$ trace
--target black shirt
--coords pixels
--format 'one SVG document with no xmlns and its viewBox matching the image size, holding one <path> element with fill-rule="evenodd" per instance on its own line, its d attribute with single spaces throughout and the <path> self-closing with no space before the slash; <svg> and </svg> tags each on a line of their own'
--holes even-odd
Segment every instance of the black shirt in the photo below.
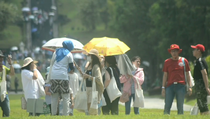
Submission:
<svg viewBox="0 0 210 119">
<path fill-rule="evenodd" d="M 86 81 L 86 87 L 92 87 L 92 80 L 91 80 L 87 78 Z M 87 74 L 92 76 L 92 70 L 87 70 L 86 73 Z"/>
<path fill-rule="evenodd" d="M 208 66 L 204 58 L 200 58 L 196 59 L 196 61 L 194 65 L 194 71 L 193 76 L 195 81 L 196 80 L 203 79 L 201 71 L 202 70 L 206 69 L 206 70 L 208 74 Z"/>
</svg>

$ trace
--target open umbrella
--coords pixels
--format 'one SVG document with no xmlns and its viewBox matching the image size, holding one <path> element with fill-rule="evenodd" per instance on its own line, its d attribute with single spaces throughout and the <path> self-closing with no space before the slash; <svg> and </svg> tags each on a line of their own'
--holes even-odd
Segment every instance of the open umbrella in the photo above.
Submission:
<svg viewBox="0 0 210 119">
<path fill-rule="evenodd" d="M 11 51 L 17 51 L 18 49 L 18 47 L 17 46 L 13 46 L 12 48 L 11 46 Z"/>
<path fill-rule="evenodd" d="M 69 40 L 73 42 L 74 46 L 74 48 L 72 52 L 82 52 L 84 45 L 80 42 L 76 40 L 68 38 L 55 38 L 53 39 L 52 39 L 45 43 L 42 47 L 42 49 L 51 51 L 55 51 L 56 48 L 61 48 L 62 46 L 63 41 Z"/>
<path fill-rule="evenodd" d="M 83 47 L 84 50 L 88 52 L 92 49 L 97 49 L 100 55 L 107 56 L 118 55 L 123 54 L 129 50 L 131 49 L 123 42 L 116 38 L 113 38 L 103 37 L 101 38 L 94 38 L 88 43 Z"/>
</svg>

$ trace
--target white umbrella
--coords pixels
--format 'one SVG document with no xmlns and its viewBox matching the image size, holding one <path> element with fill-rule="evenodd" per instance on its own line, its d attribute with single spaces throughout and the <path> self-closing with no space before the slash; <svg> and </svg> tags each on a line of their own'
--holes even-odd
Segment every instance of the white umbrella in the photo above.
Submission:
<svg viewBox="0 0 210 119">
<path fill-rule="evenodd" d="M 82 54 L 78 53 L 76 53 L 73 55 L 74 59 L 83 59 L 83 58 Z"/>
<path fill-rule="evenodd" d="M 69 40 L 73 42 L 74 46 L 74 48 L 72 52 L 83 51 L 83 49 L 84 45 L 80 42 L 76 40 L 68 38 L 56 38 L 52 39 L 45 43 L 42 47 L 42 49 L 51 51 L 55 51 L 56 48 L 61 48 L 62 46 L 63 41 Z"/>
<path fill-rule="evenodd" d="M 18 47 L 16 46 L 14 46 L 10 48 L 12 49 L 10 50 L 14 51 L 18 50 Z"/>
<path fill-rule="evenodd" d="M 21 67 L 21 65 L 19 64 L 13 64 L 13 68 L 18 69 L 22 68 Z"/>
<path fill-rule="evenodd" d="M 27 7 L 23 7 L 22 10 L 24 12 L 29 12 L 30 10 L 31 9 Z"/>
</svg>

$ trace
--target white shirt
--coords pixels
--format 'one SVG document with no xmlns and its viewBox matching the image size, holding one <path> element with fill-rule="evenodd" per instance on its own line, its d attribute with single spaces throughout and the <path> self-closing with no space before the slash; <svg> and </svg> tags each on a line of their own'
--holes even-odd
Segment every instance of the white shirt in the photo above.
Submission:
<svg viewBox="0 0 210 119">
<path fill-rule="evenodd" d="M 24 95 L 26 100 L 26 102 L 28 98 L 37 99 L 39 98 L 38 84 L 37 80 L 34 80 L 33 77 L 33 72 L 32 72 L 28 70 L 25 69 L 21 71 L 22 87 L 23 87 Z"/>
<path fill-rule="evenodd" d="M 72 88 L 73 94 L 73 96 L 74 98 L 79 90 L 79 84 L 78 75 L 76 73 L 70 74 L 69 72 L 68 76 L 69 74 L 69 83 L 71 90 Z"/>
<path fill-rule="evenodd" d="M 59 62 L 55 61 L 52 67 L 51 76 L 50 78 L 52 79 L 67 80 L 68 80 L 68 73 L 69 63 L 73 63 L 73 58 L 72 53 L 70 53 L 67 55 L 60 61 Z"/>
</svg>

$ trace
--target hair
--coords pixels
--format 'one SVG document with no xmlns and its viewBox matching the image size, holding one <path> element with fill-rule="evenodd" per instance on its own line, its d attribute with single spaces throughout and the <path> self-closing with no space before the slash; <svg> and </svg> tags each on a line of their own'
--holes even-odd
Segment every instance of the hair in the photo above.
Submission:
<svg viewBox="0 0 210 119">
<path fill-rule="evenodd" d="M 140 59 L 140 60 L 142 59 L 138 56 L 134 56 L 131 61 L 133 62 L 138 59 Z"/>
<path fill-rule="evenodd" d="M 33 62 L 30 63 L 26 66 L 21 68 L 21 70 L 27 69 L 25 70 L 30 70 L 30 66 L 32 63 Z"/>
<path fill-rule="evenodd" d="M 100 70 L 101 72 L 102 67 L 101 63 L 98 57 L 94 55 L 91 55 L 92 61 L 93 62 L 89 64 L 92 64 L 92 67 L 97 64 L 98 66 L 99 64 Z"/>
<path fill-rule="evenodd" d="M 115 72 L 119 75 L 120 75 L 120 72 L 118 66 L 117 68 L 117 64 L 115 56 L 105 56 L 105 62 L 109 63 L 109 66 L 112 67 Z M 110 74 L 110 77 L 112 77 L 112 74 Z"/>
</svg>

